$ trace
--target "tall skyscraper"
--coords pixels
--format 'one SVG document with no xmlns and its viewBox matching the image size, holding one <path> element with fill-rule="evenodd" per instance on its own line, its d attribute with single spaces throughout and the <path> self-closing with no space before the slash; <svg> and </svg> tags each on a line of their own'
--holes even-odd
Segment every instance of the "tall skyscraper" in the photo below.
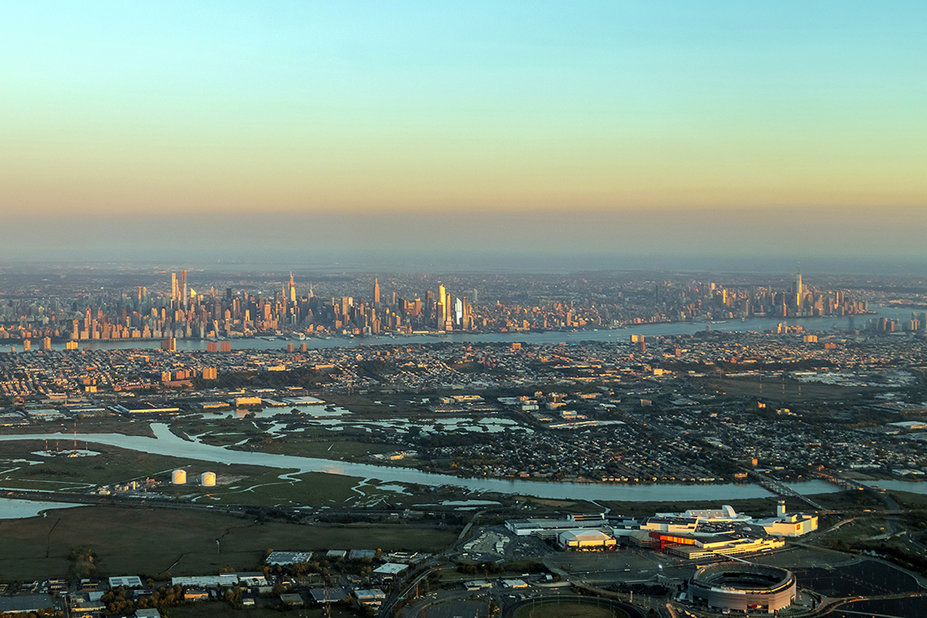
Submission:
<svg viewBox="0 0 927 618">
<path fill-rule="evenodd" d="M 292 272 L 291 271 L 290 275 L 288 287 L 288 292 L 287 297 L 290 303 L 295 304 L 296 302 L 296 291 L 294 279 Z"/>
<path fill-rule="evenodd" d="M 176 273 L 171 272 L 171 300 L 175 301 L 179 299 L 179 289 L 177 277 Z"/>
<path fill-rule="evenodd" d="M 464 330 L 472 330 L 472 318 L 470 301 L 465 297 L 462 301 L 461 328 Z"/>
<path fill-rule="evenodd" d="M 343 296 L 341 300 L 341 315 L 348 318 L 350 310 L 353 306 L 353 297 L 347 296 Z"/>
<path fill-rule="evenodd" d="M 380 287 L 378 282 L 378 278 L 375 277 L 374 287 L 373 294 L 373 300 L 375 304 L 380 304 Z"/>
<path fill-rule="evenodd" d="M 181 297 L 181 306 L 186 308 L 187 304 L 188 295 L 187 278 L 187 270 L 181 270 L 180 288 L 182 296 Z"/>
<path fill-rule="evenodd" d="M 799 271 L 795 276 L 794 290 L 795 294 L 795 305 L 797 309 L 801 309 L 803 294 L 802 277 Z"/>
<path fill-rule="evenodd" d="M 446 292 L 445 287 L 443 285 L 439 285 L 436 301 L 436 327 L 440 329 L 444 328 L 448 313 L 448 309 L 446 303 Z"/>
<path fill-rule="evenodd" d="M 445 310 L 443 330 L 448 331 L 454 330 L 454 300 L 452 295 L 445 290 L 444 297 L 444 306 Z"/>
</svg>

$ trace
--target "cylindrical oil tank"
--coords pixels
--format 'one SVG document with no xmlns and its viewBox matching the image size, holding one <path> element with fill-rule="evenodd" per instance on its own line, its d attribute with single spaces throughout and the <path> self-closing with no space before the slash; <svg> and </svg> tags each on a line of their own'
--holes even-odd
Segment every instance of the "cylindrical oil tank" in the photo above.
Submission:
<svg viewBox="0 0 927 618">
<path fill-rule="evenodd" d="M 183 485 L 187 483 L 186 472 L 184 469 L 175 469 L 172 474 L 172 479 L 171 481 L 173 485 Z"/>
<path fill-rule="evenodd" d="M 207 471 L 201 474 L 200 481 L 202 486 L 208 487 L 212 487 L 216 486 L 216 479 L 217 481 L 216 473 Z"/>
</svg>

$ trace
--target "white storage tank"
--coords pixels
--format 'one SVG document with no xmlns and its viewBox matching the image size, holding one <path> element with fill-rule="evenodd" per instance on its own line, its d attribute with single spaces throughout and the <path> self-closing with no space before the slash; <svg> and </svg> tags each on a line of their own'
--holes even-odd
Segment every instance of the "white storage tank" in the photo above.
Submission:
<svg viewBox="0 0 927 618">
<path fill-rule="evenodd" d="M 184 469 L 175 469 L 172 474 L 172 479 L 171 481 L 173 485 L 183 485 L 187 483 L 186 472 Z"/>
<path fill-rule="evenodd" d="M 200 481 L 201 485 L 207 487 L 215 487 L 217 479 L 215 472 L 210 472 L 208 471 L 201 474 Z"/>
</svg>

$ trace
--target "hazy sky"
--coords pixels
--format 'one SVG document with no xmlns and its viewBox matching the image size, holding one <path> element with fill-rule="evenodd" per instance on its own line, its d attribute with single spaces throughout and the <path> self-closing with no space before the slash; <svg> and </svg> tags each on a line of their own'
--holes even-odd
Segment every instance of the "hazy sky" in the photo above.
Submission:
<svg viewBox="0 0 927 618">
<path fill-rule="evenodd" d="M 756 250 L 793 231 L 821 242 L 826 251 L 917 256 L 927 229 L 927 2 L 793 1 L 384 2 L 380 1 L 50 2 L 3 2 L 0 23 L 0 215 L 9 235 L 6 250 L 35 249 L 36 227 L 55 226 L 58 237 L 75 228 L 85 236 L 79 247 L 119 237 L 127 246 L 167 243 L 189 222 L 187 241 L 221 246 L 210 233 L 221 229 L 227 240 L 258 230 L 234 222 L 278 220 L 306 227 L 305 236 L 314 242 L 403 244 L 440 231 L 450 242 L 481 245 L 473 221 L 481 218 L 524 244 L 557 238 L 571 209 L 591 233 L 592 247 L 606 250 L 610 230 L 620 230 L 625 215 L 638 226 L 630 239 L 717 248 L 752 225 L 756 241 L 732 243 Z M 369 229 L 357 237 L 322 232 L 309 224 L 320 212 L 327 225 L 383 221 L 390 240 Z M 277 228 L 264 226 L 256 242 L 273 244 Z M 702 221 L 714 227 L 698 231 L 698 244 L 686 235 Z M 518 231 L 525 220 L 533 220 L 530 235 Z M 891 240 L 893 226 L 905 228 L 899 239 Z M 650 213 L 665 226 L 646 225 Z M 280 240 L 301 236 L 290 228 Z"/>
</svg>

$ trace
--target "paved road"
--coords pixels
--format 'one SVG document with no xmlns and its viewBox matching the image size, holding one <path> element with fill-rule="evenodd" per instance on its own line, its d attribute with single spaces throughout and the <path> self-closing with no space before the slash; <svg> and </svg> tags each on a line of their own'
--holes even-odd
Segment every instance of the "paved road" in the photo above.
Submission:
<svg viewBox="0 0 927 618">
<path fill-rule="evenodd" d="M 459 548 L 465 541 L 476 520 L 484 511 L 482 510 L 474 513 L 471 519 L 461 532 L 456 541 L 442 552 L 432 557 L 423 563 L 415 567 L 414 571 L 409 576 L 416 576 L 399 591 L 390 596 L 382 605 L 377 615 L 383 617 L 389 617 L 399 601 L 408 599 L 410 594 L 414 591 L 416 586 L 428 577 L 442 560 L 450 555 L 458 552 Z"/>
</svg>

